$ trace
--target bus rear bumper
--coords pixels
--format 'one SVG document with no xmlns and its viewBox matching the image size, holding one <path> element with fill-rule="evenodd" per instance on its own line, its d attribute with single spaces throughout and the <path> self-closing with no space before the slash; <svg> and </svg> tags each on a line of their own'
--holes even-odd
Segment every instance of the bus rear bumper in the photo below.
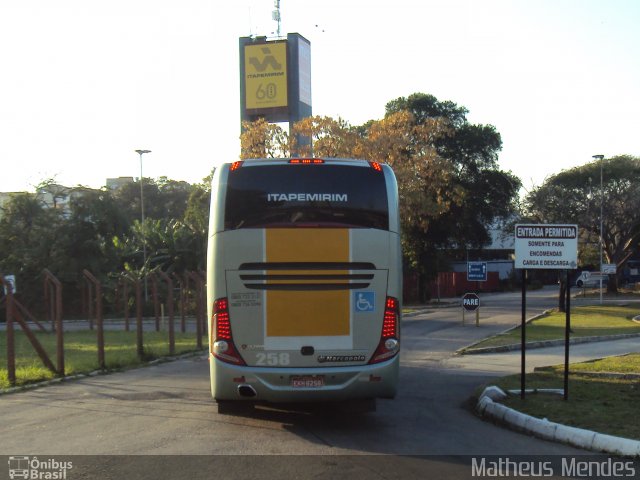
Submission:
<svg viewBox="0 0 640 480">
<path fill-rule="evenodd" d="M 307 368 L 251 367 L 230 365 L 211 356 L 211 389 L 213 397 L 217 400 L 232 400 L 279 403 L 325 401 L 378 398 L 393 398 L 396 394 L 399 372 L 399 354 L 391 359 L 377 364 L 352 366 Z"/>
</svg>

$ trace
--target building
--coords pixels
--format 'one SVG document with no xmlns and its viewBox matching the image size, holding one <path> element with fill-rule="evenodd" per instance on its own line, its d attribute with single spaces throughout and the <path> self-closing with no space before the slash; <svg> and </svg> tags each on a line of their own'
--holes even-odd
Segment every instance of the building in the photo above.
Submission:
<svg viewBox="0 0 640 480">
<path fill-rule="evenodd" d="M 132 183 L 135 181 L 133 177 L 118 177 L 116 178 L 107 178 L 106 182 L 106 186 L 109 190 L 113 191 L 119 189 L 125 185 Z"/>
<path fill-rule="evenodd" d="M 452 272 L 467 272 L 467 262 L 468 261 L 487 261 L 488 272 L 498 272 L 500 280 L 509 278 L 514 269 L 515 251 L 515 235 L 513 230 L 510 225 L 501 222 L 497 222 L 489 228 L 489 233 L 491 237 L 491 242 L 483 247 L 484 248 L 476 253 L 469 251 L 469 258 L 465 261 L 457 261 L 451 262 Z"/>
<path fill-rule="evenodd" d="M 68 213 L 69 209 L 69 203 L 71 198 L 72 188 L 53 183 L 49 183 L 37 189 L 36 196 L 47 208 L 52 208 L 60 210 L 64 213 Z"/>
</svg>

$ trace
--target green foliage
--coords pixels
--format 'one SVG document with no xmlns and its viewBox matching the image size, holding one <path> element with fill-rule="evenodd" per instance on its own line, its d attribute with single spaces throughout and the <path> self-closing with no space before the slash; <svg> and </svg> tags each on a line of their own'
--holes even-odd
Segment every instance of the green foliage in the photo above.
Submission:
<svg viewBox="0 0 640 480">
<path fill-rule="evenodd" d="M 140 183 L 131 183 L 114 192 L 107 189 L 95 190 L 83 187 L 68 188 L 59 186 L 51 179 L 41 182 L 36 193 L 16 194 L 5 204 L 0 214 L 0 273 L 16 275 L 20 301 L 41 314 L 43 294 L 43 269 L 48 268 L 63 284 L 65 315 L 72 315 L 80 310 L 80 294 L 78 288 L 84 268 L 107 284 L 121 272 L 126 270 L 138 278 L 155 270 L 181 273 L 187 270 L 202 270 L 205 266 L 211 176 L 195 186 L 162 177 L 158 180 L 144 179 L 145 221 L 143 226 L 140 222 Z M 147 261 L 144 263 L 143 246 L 147 248 Z"/>
<path fill-rule="evenodd" d="M 495 221 L 511 216 L 518 208 L 517 202 L 521 181 L 511 173 L 500 170 L 497 161 L 502 142 L 499 134 L 493 126 L 471 124 L 466 120 L 467 109 L 449 101 L 440 101 L 432 95 L 418 93 L 390 101 L 387 105 L 385 119 L 371 120 L 360 126 L 353 127 L 341 118 L 317 117 L 306 118 L 295 125 L 290 137 L 279 127 L 262 120 L 243 124 L 241 158 L 275 157 L 297 152 L 301 155 L 362 158 L 392 165 L 398 181 L 405 264 L 418 271 L 422 285 L 435 276 L 446 260 L 443 251 L 449 256 L 457 250 L 461 257 L 468 246 L 480 248 L 490 240 L 488 229 Z M 296 145 L 295 141 L 298 136 L 312 140 L 310 145 Z"/>
<path fill-rule="evenodd" d="M 602 231 L 604 263 L 615 263 L 620 268 L 627 259 L 637 251 L 640 239 L 640 158 L 627 155 L 622 155 L 601 161 L 594 161 L 579 167 L 561 172 L 548 178 L 543 185 L 533 190 L 525 199 L 525 206 L 528 216 L 537 221 L 549 223 L 577 223 L 581 229 L 580 256 L 582 262 L 594 261 L 594 250 L 599 250 L 600 224 L 600 205 L 603 211 L 603 227 Z M 612 290 L 616 290 L 616 282 L 610 280 L 609 286 Z M 599 186 L 602 168 L 602 192 Z M 594 263 L 599 264 L 598 257 Z"/>
<path fill-rule="evenodd" d="M 640 324 L 631 320 L 637 313 L 637 309 L 629 307 L 609 306 L 585 306 L 572 308 L 571 317 L 571 337 L 580 337 L 640 333 Z M 526 327 L 526 333 L 527 341 L 531 342 L 549 340 L 561 340 L 565 337 L 566 317 L 565 313 L 554 312 L 529 323 Z M 474 348 L 515 344 L 520 343 L 521 333 L 520 327 L 490 338 L 474 346 Z"/>
<path fill-rule="evenodd" d="M 197 260 L 195 266 L 191 269 L 198 270 L 205 270 L 206 266 L 206 257 L 210 206 L 211 188 L 211 175 L 205 183 L 199 185 L 195 185 L 189 197 L 184 218 L 184 224 L 190 231 L 194 238 L 194 253 Z"/>
<path fill-rule="evenodd" d="M 431 217 L 428 223 L 403 220 L 404 241 L 411 253 L 408 259 L 425 280 L 433 277 L 438 271 L 439 258 L 445 249 L 450 254 L 457 249 L 461 258 L 468 247 L 480 248 L 490 240 L 488 229 L 495 221 L 509 217 L 518 209 L 517 202 L 521 181 L 510 172 L 499 170 L 498 155 L 502 145 L 500 135 L 493 126 L 471 124 L 466 120 L 467 109 L 449 101 L 440 101 L 432 95 L 417 93 L 406 98 L 402 97 L 389 102 L 386 107 L 387 117 L 402 111 L 410 111 L 417 125 L 424 125 L 436 119 L 444 119 L 450 127 L 448 134 L 434 137 L 431 144 L 438 156 L 452 166 L 452 174 L 447 185 L 448 191 L 458 191 L 458 200 L 450 203 L 448 209 Z"/>
<path fill-rule="evenodd" d="M 4 207 L 0 219 L 0 272 L 4 274 L 15 274 L 17 281 L 17 288 L 26 301 L 33 301 L 40 296 L 36 287 L 42 283 L 41 274 L 43 267 L 59 260 L 60 251 L 56 246 L 57 239 L 56 231 L 65 221 L 59 209 L 45 208 L 42 202 L 35 195 L 25 193 L 14 195 Z"/>
</svg>

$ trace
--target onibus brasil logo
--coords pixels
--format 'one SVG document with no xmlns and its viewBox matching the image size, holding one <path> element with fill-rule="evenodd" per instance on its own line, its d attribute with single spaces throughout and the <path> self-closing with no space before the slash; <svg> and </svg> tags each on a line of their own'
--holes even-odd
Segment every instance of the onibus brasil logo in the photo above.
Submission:
<svg viewBox="0 0 640 480">
<path fill-rule="evenodd" d="M 9 475 L 10 479 L 57 480 L 63 480 L 67 479 L 67 471 L 72 469 L 72 462 L 68 461 L 59 461 L 49 458 L 41 460 L 37 457 L 21 456 L 10 456 L 8 461 Z"/>
</svg>

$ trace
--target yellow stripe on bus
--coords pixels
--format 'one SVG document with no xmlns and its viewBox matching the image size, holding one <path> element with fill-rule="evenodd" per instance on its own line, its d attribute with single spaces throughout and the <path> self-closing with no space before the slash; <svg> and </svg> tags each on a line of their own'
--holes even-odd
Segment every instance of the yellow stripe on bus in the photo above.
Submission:
<svg viewBox="0 0 640 480">
<path fill-rule="evenodd" d="M 267 337 L 320 336 L 338 336 L 350 334 L 350 301 L 349 290 L 304 290 L 300 291 L 282 290 L 268 290 L 267 295 Z M 349 229 L 310 229 L 300 228 L 298 229 L 266 229 L 266 262 L 349 262 Z M 304 275 L 333 274 L 347 274 L 349 271 L 324 271 L 298 270 L 296 271 L 272 271 L 268 274 L 300 274 Z"/>
</svg>

